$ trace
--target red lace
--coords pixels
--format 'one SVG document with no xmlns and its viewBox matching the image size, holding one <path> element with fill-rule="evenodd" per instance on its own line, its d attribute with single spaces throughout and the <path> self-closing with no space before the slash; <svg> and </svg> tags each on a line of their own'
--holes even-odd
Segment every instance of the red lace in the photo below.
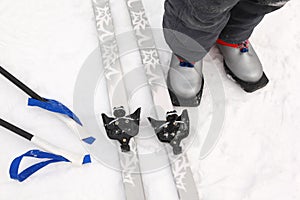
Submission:
<svg viewBox="0 0 300 200">
<path fill-rule="evenodd" d="M 226 46 L 235 48 L 239 48 L 241 52 L 248 52 L 249 46 L 249 40 L 246 40 L 240 43 L 236 44 L 228 43 L 220 39 L 218 39 L 217 42 L 218 44 Z"/>
</svg>

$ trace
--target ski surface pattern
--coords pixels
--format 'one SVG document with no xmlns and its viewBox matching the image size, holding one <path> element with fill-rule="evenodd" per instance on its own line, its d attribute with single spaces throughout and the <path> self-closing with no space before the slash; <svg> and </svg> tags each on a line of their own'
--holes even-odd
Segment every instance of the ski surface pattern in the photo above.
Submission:
<svg viewBox="0 0 300 200">
<path fill-rule="evenodd" d="M 122 79 L 122 73 L 121 64 L 118 57 L 119 53 L 117 42 L 115 37 L 115 33 L 110 7 L 110 2 L 107 0 L 92 0 L 93 7 L 96 21 L 96 25 L 98 34 L 99 44 L 101 52 L 103 68 L 104 68 L 108 94 L 112 109 L 121 106 L 125 109 L 126 113 L 129 113 L 126 91 L 125 86 Z M 119 153 L 120 165 L 120 169 L 122 172 L 123 183 L 125 192 L 126 200 L 142 200 L 146 199 L 144 190 L 143 183 L 140 171 L 139 160 L 137 150 L 137 146 L 134 139 L 132 139 L 130 144 L 131 148 L 130 152 L 123 153 Z"/>
<path fill-rule="evenodd" d="M 151 88 L 152 92 L 153 101 L 155 105 L 165 109 L 166 112 L 174 110 L 169 95 L 166 83 L 164 79 L 164 73 L 161 67 L 161 64 L 158 52 L 156 48 L 152 31 L 148 20 L 146 14 L 143 4 L 141 0 L 126 0 L 127 5 L 130 15 L 132 24 L 136 37 L 137 44 L 139 48 L 140 53 L 143 65 L 144 65 L 149 84 Z M 177 189 L 178 194 L 180 200 L 198 200 L 199 197 L 196 184 L 194 180 L 192 171 L 190 167 L 187 155 L 185 153 L 176 156 L 169 152 L 169 159 L 172 166 L 172 170 Z M 165 117 L 160 115 L 159 118 L 162 119 Z M 158 116 L 159 114 L 158 110 L 157 112 Z"/>
</svg>

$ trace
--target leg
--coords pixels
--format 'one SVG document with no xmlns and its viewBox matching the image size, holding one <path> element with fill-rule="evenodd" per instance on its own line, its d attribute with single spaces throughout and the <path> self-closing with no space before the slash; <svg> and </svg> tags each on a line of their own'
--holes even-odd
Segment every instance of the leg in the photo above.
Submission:
<svg viewBox="0 0 300 200">
<path fill-rule="evenodd" d="M 165 12 L 163 25 L 164 27 L 164 33 L 166 41 L 174 53 L 177 57 L 173 55 L 168 76 L 168 85 L 173 105 L 178 106 L 197 106 L 200 104 L 204 82 L 204 79 L 202 73 L 202 59 L 214 44 L 220 33 L 229 20 L 231 8 L 240 0 L 166 0 L 165 5 Z M 177 56 L 182 59 L 178 61 Z"/>
<path fill-rule="evenodd" d="M 165 11 L 163 24 L 166 41 L 174 53 L 187 60 L 190 62 L 195 62 L 201 60 L 215 43 L 215 42 L 223 28 L 226 26 L 230 16 L 230 10 L 237 4 L 239 0 L 166 0 L 165 5 Z"/>
<path fill-rule="evenodd" d="M 229 43 L 234 43 L 236 44 L 246 40 L 250 37 L 254 29 L 261 21 L 265 15 L 278 9 L 282 7 L 288 0 L 283 1 L 281 0 L 241 0 L 231 11 L 231 16 L 226 26 L 222 31 L 219 37 L 220 39 Z"/>
</svg>

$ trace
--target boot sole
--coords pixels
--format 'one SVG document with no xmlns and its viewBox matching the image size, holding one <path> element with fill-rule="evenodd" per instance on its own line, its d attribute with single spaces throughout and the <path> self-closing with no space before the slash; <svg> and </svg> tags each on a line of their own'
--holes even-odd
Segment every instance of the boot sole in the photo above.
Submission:
<svg viewBox="0 0 300 200">
<path fill-rule="evenodd" d="M 230 76 L 236 83 L 240 85 L 243 90 L 249 93 L 255 92 L 255 91 L 260 89 L 266 86 L 269 82 L 269 80 L 265 74 L 264 72 L 263 74 L 259 81 L 255 82 L 250 82 L 244 81 L 238 78 L 229 68 L 224 59 L 224 67 L 226 74 Z"/>
</svg>

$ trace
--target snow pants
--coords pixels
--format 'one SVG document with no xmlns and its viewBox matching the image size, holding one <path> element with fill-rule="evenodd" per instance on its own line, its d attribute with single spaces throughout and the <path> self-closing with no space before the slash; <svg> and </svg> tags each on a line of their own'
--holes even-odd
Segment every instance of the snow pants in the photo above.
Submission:
<svg viewBox="0 0 300 200">
<path fill-rule="evenodd" d="M 262 20 L 265 14 L 269 13 L 282 7 L 288 0 L 165 0 L 165 10 L 163 24 L 165 40 L 175 54 L 191 62 L 195 62 L 202 59 L 219 38 L 229 43 L 239 43 L 249 38 L 255 28 Z"/>
</svg>

